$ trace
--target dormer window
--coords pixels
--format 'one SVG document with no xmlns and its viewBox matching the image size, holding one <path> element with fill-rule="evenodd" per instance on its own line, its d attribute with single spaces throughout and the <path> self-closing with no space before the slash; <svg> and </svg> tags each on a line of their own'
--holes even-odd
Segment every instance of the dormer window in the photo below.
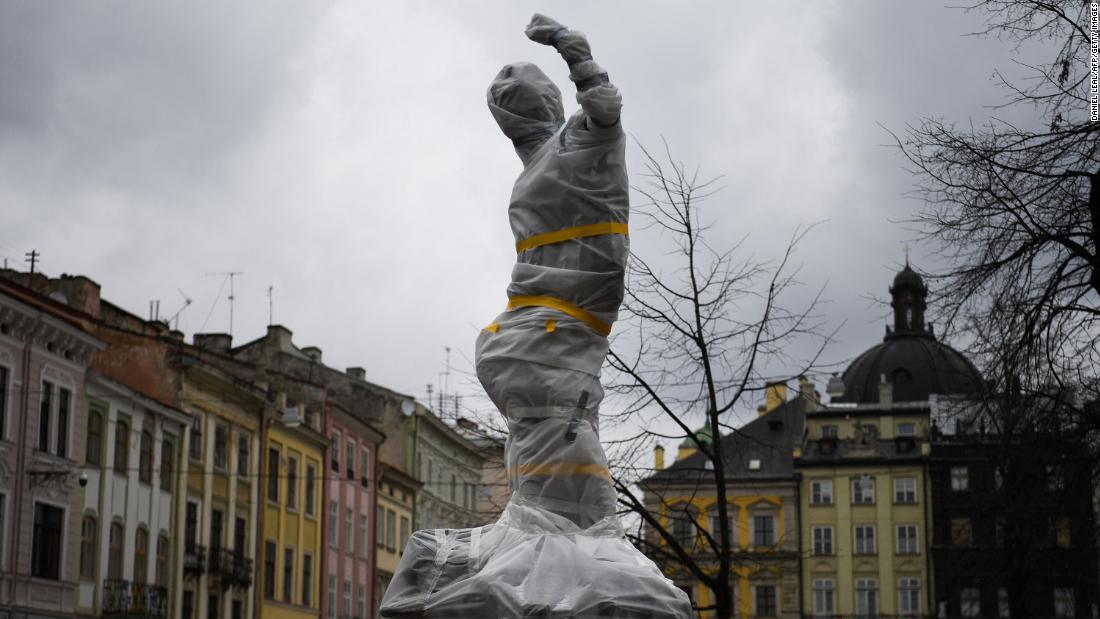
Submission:
<svg viewBox="0 0 1100 619">
<path fill-rule="evenodd" d="M 760 470 L 761 466 L 761 460 L 753 458 L 749 460 L 748 466 L 749 470 L 754 470 L 752 471 Z"/>
</svg>

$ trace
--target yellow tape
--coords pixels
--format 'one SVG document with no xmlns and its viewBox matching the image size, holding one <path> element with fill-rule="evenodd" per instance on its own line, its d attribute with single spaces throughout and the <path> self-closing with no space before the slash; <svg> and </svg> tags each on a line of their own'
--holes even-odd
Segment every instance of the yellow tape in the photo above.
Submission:
<svg viewBox="0 0 1100 619">
<path fill-rule="evenodd" d="M 605 337 L 611 333 L 611 326 L 603 322 L 587 311 L 573 304 L 557 298 L 543 295 L 544 296 L 511 296 L 506 309 L 511 310 L 523 307 L 545 307 L 557 310 L 583 322 Z"/>
<path fill-rule="evenodd" d="M 627 223 L 606 222 L 566 228 L 559 230 L 531 236 L 515 244 L 517 253 L 537 247 L 561 242 L 572 239 L 612 234 L 628 235 L 628 227 Z"/>
<path fill-rule="evenodd" d="M 496 321 L 483 328 L 483 330 L 492 333 L 497 333 L 499 329 L 499 325 Z"/>
<path fill-rule="evenodd" d="M 546 332 L 550 333 L 554 332 L 556 328 L 556 321 L 552 319 L 546 321 Z"/>
<path fill-rule="evenodd" d="M 607 467 L 597 463 L 553 462 L 544 462 L 540 463 L 526 463 L 509 468 L 509 475 L 514 476 L 563 477 L 568 476 L 585 476 L 600 477 L 610 481 L 611 477 Z"/>
</svg>

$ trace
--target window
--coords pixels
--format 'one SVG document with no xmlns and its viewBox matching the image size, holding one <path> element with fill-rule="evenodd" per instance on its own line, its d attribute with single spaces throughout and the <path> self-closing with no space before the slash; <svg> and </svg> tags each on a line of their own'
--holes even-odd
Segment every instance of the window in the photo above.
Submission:
<svg viewBox="0 0 1100 619">
<path fill-rule="evenodd" d="M 833 554 L 833 528 L 830 526 L 814 526 L 812 529 L 813 551 L 813 555 L 829 555 Z"/>
<path fill-rule="evenodd" d="M 878 615 L 878 586 L 877 579 L 856 579 L 855 589 L 856 599 L 856 614 L 862 617 L 872 617 Z"/>
<path fill-rule="evenodd" d="M 363 449 L 361 453 L 360 473 L 361 479 L 361 485 L 364 487 L 369 487 L 370 453 L 369 449 Z"/>
<path fill-rule="evenodd" d="M 727 507 L 727 527 L 730 533 L 731 544 L 736 545 L 736 537 L 737 531 L 735 506 L 731 505 Z M 711 519 L 711 532 L 716 540 L 720 540 L 721 530 L 721 520 L 719 515 L 717 506 L 712 508 Z"/>
<path fill-rule="evenodd" d="M 239 560 L 243 560 L 246 553 L 247 545 L 247 523 L 244 517 L 238 515 L 235 519 L 233 546 L 234 553 Z"/>
<path fill-rule="evenodd" d="M 897 425 L 897 435 L 900 436 L 910 437 L 915 436 L 916 432 L 915 424 L 911 422 L 902 422 Z"/>
<path fill-rule="evenodd" d="M 900 478 L 894 480 L 895 503 L 902 504 L 913 504 L 917 502 L 916 495 L 916 478 Z"/>
<path fill-rule="evenodd" d="M 232 615 L 232 619 L 243 619 L 243 602 L 240 600 L 233 600 L 231 610 Z"/>
<path fill-rule="evenodd" d="M 760 470 L 761 466 L 761 460 L 757 458 L 749 459 L 748 466 L 749 470 Z"/>
<path fill-rule="evenodd" d="M 854 549 L 853 554 L 862 555 L 872 555 L 877 553 L 876 544 L 875 525 L 858 525 L 854 527 Z"/>
<path fill-rule="evenodd" d="M 82 523 L 81 547 L 80 562 L 80 578 L 92 579 L 95 575 L 96 551 L 96 526 L 97 522 L 95 517 L 89 515 L 84 517 Z"/>
<path fill-rule="evenodd" d="M 961 546 L 966 547 L 972 545 L 973 537 L 971 520 L 968 518 L 953 518 L 950 522 L 950 538 L 952 546 Z"/>
<path fill-rule="evenodd" d="M 347 467 L 347 475 L 348 479 L 355 480 L 355 460 L 356 446 L 354 442 L 349 438 L 346 445 L 347 453 L 346 465 Z"/>
<path fill-rule="evenodd" d="M 283 601 L 290 603 L 293 602 L 294 575 L 293 571 L 294 567 L 294 552 L 292 548 L 286 547 L 284 551 L 283 576 Z"/>
<path fill-rule="evenodd" d="M 776 586 L 772 585 L 757 585 L 755 588 L 755 612 L 757 617 L 771 617 L 776 615 L 777 611 L 777 597 Z"/>
<path fill-rule="evenodd" d="M 120 419 L 116 422 L 115 435 L 114 460 L 114 468 L 115 472 L 125 474 L 128 468 L 129 432 L 129 426 L 127 421 Z"/>
<path fill-rule="evenodd" d="M 142 432 L 139 445 L 139 481 L 148 484 L 152 482 L 153 454 L 153 438 L 152 433 L 146 430 Z"/>
<path fill-rule="evenodd" d="M 340 473 L 339 456 L 340 458 L 340 435 L 335 433 L 331 437 L 330 453 L 331 455 L 331 465 L 332 471 L 338 474 Z"/>
<path fill-rule="evenodd" d="M 287 489 L 287 505 L 288 509 L 298 509 L 297 497 L 298 485 L 297 475 L 298 471 L 298 458 L 289 455 L 286 473 Z"/>
<path fill-rule="evenodd" d="M 400 527 L 399 550 L 403 551 L 407 544 L 410 533 L 410 520 L 405 516 L 401 516 L 400 521 Z"/>
<path fill-rule="evenodd" d="M 1011 617 L 1010 607 L 1010 603 L 1006 588 L 1000 587 L 998 590 L 998 616 L 1002 619 L 1007 619 Z"/>
<path fill-rule="evenodd" d="M 156 584 L 159 586 L 167 586 L 169 542 L 169 538 L 166 535 L 162 534 L 158 536 L 156 562 Z"/>
<path fill-rule="evenodd" d="M 147 579 L 148 555 L 148 530 L 140 526 L 136 531 L 135 536 L 134 560 L 133 579 L 135 583 L 145 583 Z"/>
<path fill-rule="evenodd" d="M 220 609 L 219 597 L 215 594 L 208 595 L 208 619 L 218 619 L 219 615 L 219 607 Z"/>
<path fill-rule="evenodd" d="M 353 527 L 354 511 L 351 507 L 345 509 L 345 533 L 344 548 L 354 549 L 354 531 Z"/>
<path fill-rule="evenodd" d="M 241 434 L 238 438 L 237 470 L 238 476 L 247 478 L 250 470 L 250 437 L 246 434 Z"/>
<path fill-rule="evenodd" d="M 364 618 L 366 617 L 366 585 L 360 584 L 358 588 L 357 617 Z"/>
<path fill-rule="evenodd" d="M 215 426 L 214 447 L 214 467 L 225 470 L 227 466 L 227 457 L 228 429 L 223 425 L 219 424 Z"/>
<path fill-rule="evenodd" d="M 327 611 L 328 619 L 336 619 L 336 594 L 337 586 L 336 575 L 330 574 L 328 578 L 327 601 Z"/>
<path fill-rule="evenodd" d="M 170 441 L 166 439 L 161 442 L 160 486 L 162 490 L 171 492 L 174 479 L 174 444 Z"/>
<path fill-rule="evenodd" d="M 384 534 L 385 508 L 379 505 L 376 510 L 376 546 L 384 546 Z"/>
<path fill-rule="evenodd" d="M 60 457 L 67 457 L 68 453 L 68 435 L 69 415 L 71 403 L 71 392 L 64 388 L 59 388 L 59 395 L 56 444 L 56 454 Z"/>
<path fill-rule="evenodd" d="M 32 546 L 31 573 L 35 577 L 55 580 L 59 579 L 59 571 L 63 532 L 64 514 L 63 509 L 40 503 L 35 503 Z"/>
<path fill-rule="evenodd" d="M 7 405 L 9 389 L 8 387 L 10 376 L 10 370 L 6 367 L 0 365 L 0 440 L 6 436 L 6 420 L 8 407 Z"/>
<path fill-rule="evenodd" d="M 386 548 L 391 551 L 395 551 L 396 538 L 396 513 L 391 510 L 387 510 L 386 519 Z"/>
<path fill-rule="evenodd" d="M 838 438 L 838 433 L 837 426 L 833 425 L 823 425 L 821 428 L 821 435 L 822 439 L 834 439 L 834 440 Z"/>
<path fill-rule="evenodd" d="M 182 617 L 185 619 L 192 619 L 194 610 L 194 601 L 193 592 L 185 590 L 182 595 Z"/>
<path fill-rule="evenodd" d="M 94 405 L 89 411 L 88 422 L 86 436 L 86 446 L 85 455 L 87 464 L 98 466 L 102 465 L 102 446 L 103 424 L 104 415 L 101 409 Z"/>
<path fill-rule="evenodd" d="M 962 617 L 977 617 L 981 616 L 980 589 L 969 587 L 960 590 L 960 613 Z"/>
<path fill-rule="evenodd" d="M 1004 473 L 1000 467 L 995 467 L 993 472 L 994 474 L 994 485 L 996 490 L 1001 490 L 1004 486 Z"/>
<path fill-rule="evenodd" d="M 852 487 L 852 504 L 873 504 L 875 501 L 875 482 L 874 478 L 868 475 L 863 475 L 858 477 L 853 478 L 851 483 Z"/>
<path fill-rule="evenodd" d="M 352 599 L 352 588 L 350 580 L 345 580 L 343 590 L 343 607 L 345 616 L 350 615 Z"/>
<path fill-rule="evenodd" d="M 184 538 L 188 547 L 193 546 L 197 544 L 198 526 L 198 504 L 189 500 L 186 507 L 185 526 Z"/>
<path fill-rule="evenodd" d="M 332 501 L 330 504 L 328 529 L 329 527 L 329 545 L 335 548 L 338 547 L 338 543 L 339 525 L 338 521 L 339 507 L 337 501 Z"/>
<path fill-rule="evenodd" d="M 758 515 L 753 517 L 754 527 L 753 546 L 757 548 L 771 546 L 775 544 L 775 517 L 768 515 Z"/>
<path fill-rule="evenodd" d="M 269 451 L 267 477 L 267 497 L 269 501 L 278 503 L 280 466 L 279 465 L 280 452 L 277 448 L 271 447 Z"/>
<path fill-rule="evenodd" d="M 958 492 L 967 491 L 969 488 L 968 467 L 950 467 L 950 473 L 951 489 Z"/>
<path fill-rule="evenodd" d="M 52 401 L 54 385 L 47 381 L 43 381 L 41 385 L 40 407 L 38 441 L 38 449 L 41 451 L 49 451 L 50 425 L 50 419 L 52 408 Z"/>
<path fill-rule="evenodd" d="M 1072 618 L 1076 616 L 1075 611 L 1075 600 L 1074 589 L 1069 587 L 1056 587 L 1053 592 L 1054 602 L 1054 614 L 1056 618 Z"/>
<path fill-rule="evenodd" d="M 210 550 L 211 556 L 219 554 L 222 547 L 224 538 L 223 515 L 223 511 L 218 509 L 211 509 L 210 536 Z"/>
<path fill-rule="evenodd" d="M 994 521 L 994 541 L 995 547 L 1004 547 L 1005 543 L 1006 521 L 1004 517 L 997 517 Z"/>
<path fill-rule="evenodd" d="M 203 452 L 202 437 L 202 414 L 196 413 L 192 420 L 189 441 L 189 458 L 196 460 L 201 460 Z"/>
<path fill-rule="evenodd" d="M 1054 545 L 1060 548 L 1067 548 L 1071 546 L 1071 523 L 1069 517 L 1058 517 L 1053 520 L 1052 533 Z"/>
<path fill-rule="evenodd" d="M 686 549 L 690 549 L 694 546 L 696 534 L 695 523 L 693 516 L 690 512 L 686 513 L 682 508 L 676 508 L 678 513 L 673 514 L 672 531 L 673 537 L 679 545 Z"/>
<path fill-rule="evenodd" d="M 832 579 L 814 579 L 812 587 L 813 589 L 813 616 L 825 617 L 834 615 L 836 611 L 835 596 L 835 581 Z"/>
<path fill-rule="evenodd" d="M 111 524 L 109 535 L 108 578 L 117 580 L 122 578 L 122 563 L 123 541 L 124 529 L 121 523 L 116 522 Z"/>
<path fill-rule="evenodd" d="M 920 579 L 913 577 L 903 577 L 898 580 L 898 607 L 899 613 L 903 616 L 919 616 L 921 611 L 920 604 Z"/>
<path fill-rule="evenodd" d="M 1049 491 L 1060 491 L 1064 489 L 1065 485 L 1065 478 L 1062 467 L 1056 464 L 1046 465 L 1047 487 Z"/>
<path fill-rule="evenodd" d="M 811 505 L 831 505 L 833 502 L 833 485 L 831 480 L 812 480 L 810 485 L 811 487 Z"/>
<path fill-rule="evenodd" d="M 265 598 L 270 599 L 274 599 L 275 595 L 275 583 L 276 555 L 277 551 L 275 541 L 265 541 L 264 565 L 264 590 Z"/>
<path fill-rule="evenodd" d="M 916 525 L 897 525 L 897 554 L 902 555 L 914 555 L 919 553 L 918 546 L 918 533 Z"/>
<path fill-rule="evenodd" d="M 315 497 L 316 467 L 311 463 L 307 463 L 305 471 L 305 485 L 304 508 L 306 515 L 313 516 L 315 512 Z"/>
<path fill-rule="evenodd" d="M 368 519 L 366 515 L 361 515 L 360 518 L 360 528 L 359 526 L 360 542 L 359 547 L 361 556 L 365 558 L 369 556 L 368 531 Z"/>
<path fill-rule="evenodd" d="M 312 606 L 312 588 L 313 556 L 309 554 L 303 554 L 301 602 L 304 606 Z"/>
</svg>

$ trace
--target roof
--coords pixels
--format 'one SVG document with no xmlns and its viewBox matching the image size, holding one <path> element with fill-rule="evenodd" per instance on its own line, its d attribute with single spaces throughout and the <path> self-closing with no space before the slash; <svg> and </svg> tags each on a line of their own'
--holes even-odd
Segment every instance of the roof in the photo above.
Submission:
<svg viewBox="0 0 1100 619">
<path fill-rule="evenodd" d="M 844 393 L 836 402 L 877 403 L 883 377 L 892 384 L 894 402 L 928 400 L 931 394 L 974 395 L 981 391 L 982 383 L 978 370 L 964 355 L 938 340 L 931 333 L 892 333 L 883 342 L 866 351 L 854 360 L 843 373 Z"/>
<path fill-rule="evenodd" d="M 804 427 L 806 402 L 800 397 L 796 397 L 740 427 L 735 431 L 723 436 L 721 442 L 725 476 L 730 482 L 793 478 L 793 449 L 801 439 Z M 697 452 L 674 463 L 650 477 L 645 483 L 674 483 L 713 479 L 709 461 L 703 453 Z M 759 460 L 759 468 L 749 468 L 752 460 Z"/>
</svg>

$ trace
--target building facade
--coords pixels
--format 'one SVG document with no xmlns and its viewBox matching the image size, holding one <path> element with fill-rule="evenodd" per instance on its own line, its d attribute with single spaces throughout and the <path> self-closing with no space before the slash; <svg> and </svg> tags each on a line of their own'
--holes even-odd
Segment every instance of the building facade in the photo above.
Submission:
<svg viewBox="0 0 1100 619">
<path fill-rule="evenodd" d="M 83 454 L 85 480 L 82 490 L 77 613 L 100 616 L 168 617 L 171 604 L 169 594 L 178 575 L 173 559 L 173 538 L 177 523 L 178 501 L 182 488 L 177 472 L 181 469 L 183 437 L 192 422 L 185 413 L 154 400 L 95 371 L 90 371 L 86 389 L 86 419 Z"/>
<path fill-rule="evenodd" d="M 396 570 L 406 543 L 411 535 L 417 495 L 422 483 L 397 468 L 383 463 L 379 463 L 378 497 L 375 538 L 376 581 L 374 585 L 373 616 L 377 617 L 382 598 Z"/>
<path fill-rule="evenodd" d="M 474 443 L 423 405 L 416 403 L 412 415 L 405 421 L 413 438 L 414 476 L 424 483 L 417 496 L 414 529 L 465 528 L 479 526 L 483 522 L 478 510 L 478 496 L 486 454 Z"/>
<path fill-rule="evenodd" d="M 801 435 L 807 408 L 815 406 L 811 387 L 807 384 L 800 396 L 787 401 L 785 384 L 768 387 L 768 402 L 759 412 L 759 417 L 721 438 L 726 486 L 726 503 L 731 556 L 731 580 L 734 616 L 747 618 L 760 616 L 794 618 L 800 617 L 799 580 L 798 484 L 792 466 L 791 452 Z M 719 543 L 711 544 L 708 539 L 721 540 L 721 525 L 712 462 L 689 440 L 682 444 L 675 463 L 665 468 L 662 449 L 657 452 L 656 473 L 641 484 L 647 512 L 657 515 L 663 529 L 669 532 L 708 574 L 716 574 Z M 667 542 L 650 530 L 646 538 L 649 554 L 671 580 L 687 592 L 696 608 L 713 608 L 713 593 L 666 550 Z M 698 611 L 699 617 L 714 617 L 713 610 Z M 709 432 L 703 431 L 696 433 L 709 441 Z"/>
<path fill-rule="evenodd" d="M 82 503 L 79 482 L 83 451 L 85 375 L 93 354 L 105 345 L 80 325 L 81 316 L 63 303 L 0 277 L 0 607 L 23 617 L 72 617 L 78 606 L 78 560 Z"/>
</svg>

